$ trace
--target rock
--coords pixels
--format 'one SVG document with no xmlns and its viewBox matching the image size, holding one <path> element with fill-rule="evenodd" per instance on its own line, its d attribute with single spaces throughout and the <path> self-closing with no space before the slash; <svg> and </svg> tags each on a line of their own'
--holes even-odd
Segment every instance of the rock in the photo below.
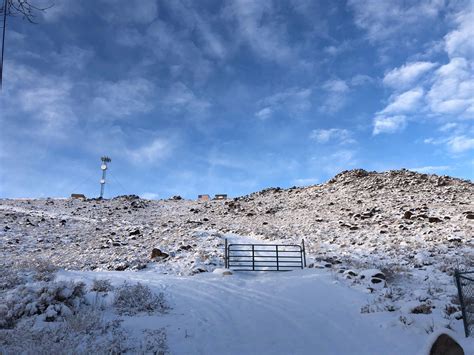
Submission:
<svg viewBox="0 0 474 355">
<path fill-rule="evenodd" d="M 472 214 L 466 214 L 466 218 L 469 219 L 474 219 L 474 213 Z"/>
<path fill-rule="evenodd" d="M 429 355 L 463 355 L 465 354 L 462 348 L 453 338 L 446 334 L 442 334 L 437 337 L 430 350 Z"/>
<path fill-rule="evenodd" d="M 416 314 L 430 314 L 432 313 L 431 308 L 432 310 L 432 306 L 428 304 L 424 303 L 425 304 L 421 304 L 415 307 L 411 310 L 411 313 Z"/>
<path fill-rule="evenodd" d="M 150 258 L 152 259 L 159 258 L 157 257 L 164 259 L 168 257 L 170 255 L 168 254 L 163 252 L 159 249 L 157 248 L 153 248 L 152 251 Z"/>
<path fill-rule="evenodd" d="M 115 266 L 115 270 L 118 271 L 123 271 L 125 270 L 130 266 L 126 263 L 119 263 L 119 264 Z"/>
<path fill-rule="evenodd" d="M 443 221 L 440 218 L 436 217 L 428 217 L 428 221 L 431 223 L 437 223 Z"/>
<path fill-rule="evenodd" d="M 371 279 L 371 283 L 376 284 L 383 282 L 385 281 L 379 278 L 374 277 Z"/>
<path fill-rule="evenodd" d="M 215 268 L 212 273 L 224 276 L 228 276 L 233 274 L 231 270 L 222 268 Z"/>
<path fill-rule="evenodd" d="M 140 230 L 138 229 L 135 230 L 129 233 L 130 236 L 139 235 L 141 234 Z"/>
<path fill-rule="evenodd" d="M 405 211 L 403 218 L 406 219 L 410 219 L 413 215 L 414 214 L 410 211 Z"/>
</svg>

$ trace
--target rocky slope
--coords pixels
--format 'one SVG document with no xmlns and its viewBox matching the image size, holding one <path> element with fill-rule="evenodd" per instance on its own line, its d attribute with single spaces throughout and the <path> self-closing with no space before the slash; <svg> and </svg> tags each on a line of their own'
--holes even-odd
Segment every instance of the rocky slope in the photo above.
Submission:
<svg viewBox="0 0 474 355">
<path fill-rule="evenodd" d="M 125 196 L 107 200 L 38 199 L 34 200 L 0 200 L 0 254 L 3 266 L 38 258 L 43 258 L 60 267 L 69 269 L 118 270 L 144 268 L 149 261 L 152 249 L 157 247 L 165 254 L 155 253 L 153 261 L 158 262 L 164 272 L 194 273 L 210 270 L 222 264 L 224 238 L 229 233 L 250 236 L 263 241 L 288 242 L 299 243 L 304 237 L 311 265 L 328 267 L 340 264 L 350 267 L 365 266 L 396 266 L 402 269 L 424 268 L 433 264 L 437 270 L 450 273 L 455 267 L 465 268 L 474 267 L 474 184 L 469 181 L 443 176 L 421 174 L 405 170 L 391 171 L 381 173 L 354 170 L 342 172 L 324 184 L 301 188 L 296 187 L 288 189 L 272 188 L 227 201 L 193 201 L 178 199 L 154 201 L 140 199 L 134 196 Z"/>
</svg>

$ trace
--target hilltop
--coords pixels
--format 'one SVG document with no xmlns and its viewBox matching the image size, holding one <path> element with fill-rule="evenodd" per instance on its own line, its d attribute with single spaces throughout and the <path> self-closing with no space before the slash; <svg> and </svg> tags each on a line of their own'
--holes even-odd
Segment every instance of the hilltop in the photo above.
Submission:
<svg viewBox="0 0 474 355">
<path fill-rule="evenodd" d="M 0 243 L 3 260 L 18 260 L 40 256 L 46 258 L 58 266 L 70 269 L 109 270 L 139 269 L 145 267 L 153 248 L 158 248 L 170 256 L 162 261 L 164 267 L 172 270 L 179 261 L 179 273 L 192 273 L 211 269 L 222 264 L 224 233 L 251 236 L 264 241 L 289 241 L 299 243 L 304 237 L 310 256 L 317 260 L 328 259 L 338 262 L 401 263 L 414 267 L 437 262 L 440 268 L 452 270 L 456 266 L 473 266 L 474 186 L 472 182 L 451 177 L 423 174 L 402 170 L 379 173 L 353 170 L 340 173 L 326 183 L 307 187 L 294 187 L 289 189 L 273 188 L 225 201 L 157 200 L 144 200 L 134 196 L 125 196 L 104 200 L 51 199 L 25 200 L 0 200 L 0 213 L 2 222 Z"/>
<path fill-rule="evenodd" d="M 177 198 L 166 200 L 145 200 L 133 195 L 106 199 L 42 199 L 0 200 L 0 351 L 15 353 L 31 349 L 47 352 L 110 352 L 131 353 L 144 352 L 165 353 L 219 352 L 236 354 L 257 352 L 264 353 L 309 353 L 317 349 L 322 353 L 417 353 L 441 333 L 450 333 L 468 352 L 474 349 L 474 343 L 463 337 L 462 317 L 453 278 L 453 270 L 474 268 L 474 183 L 465 180 L 401 170 L 378 173 L 361 170 L 341 172 L 326 183 L 307 187 L 271 188 L 225 201 L 194 201 Z M 222 271 L 225 239 L 236 242 L 299 244 L 304 238 L 307 249 L 308 269 L 286 273 L 231 273 Z"/>
</svg>

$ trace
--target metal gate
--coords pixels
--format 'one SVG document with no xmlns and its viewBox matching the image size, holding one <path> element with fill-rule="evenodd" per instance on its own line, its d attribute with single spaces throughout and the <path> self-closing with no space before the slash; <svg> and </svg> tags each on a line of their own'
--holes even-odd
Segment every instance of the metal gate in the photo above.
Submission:
<svg viewBox="0 0 474 355">
<path fill-rule="evenodd" d="M 225 267 L 237 271 L 290 271 L 293 269 L 303 269 L 306 265 L 306 260 L 304 240 L 301 245 L 285 244 L 242 244 L 234 243 L 228 244 L 227 239 L 225 241 Z"/>
<path fill-rule="evenodd" d="M 466 337 L 472 334 L 472 332 L 474 329 L 474 271 L 470 271 L 462 272 L 455 270 L 455 277 L 461 308 Z"/>
</svg>

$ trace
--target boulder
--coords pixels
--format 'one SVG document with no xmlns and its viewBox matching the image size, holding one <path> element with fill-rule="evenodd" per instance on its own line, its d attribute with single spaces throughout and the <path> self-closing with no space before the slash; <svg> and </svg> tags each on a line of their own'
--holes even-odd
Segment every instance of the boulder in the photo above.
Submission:
<svg viewBox="0 0 474 355">
<path fill-rule="evenodd" d="M 163 252 L 159 249 L 157 248 L 153 248 L 152 251 L 150 258 L 152 259 L 159 258 L 163 258 L 163 259 L 168 257 L 170 255 L 168 254 Z"/>
<path fill-rule="evenodd" d="M 405 211 L 403 218 L 406 219 L 410 219 L 412 217 L 413 213 L 410 211 Z"/>
<path fill-rule="evenodd" d="M 463 355 L 465 354 L 462 348 L 453 338 L 446 334 L 442 334 L 437 337 L 430 350 L 429 355 Z"/>
</svg>

